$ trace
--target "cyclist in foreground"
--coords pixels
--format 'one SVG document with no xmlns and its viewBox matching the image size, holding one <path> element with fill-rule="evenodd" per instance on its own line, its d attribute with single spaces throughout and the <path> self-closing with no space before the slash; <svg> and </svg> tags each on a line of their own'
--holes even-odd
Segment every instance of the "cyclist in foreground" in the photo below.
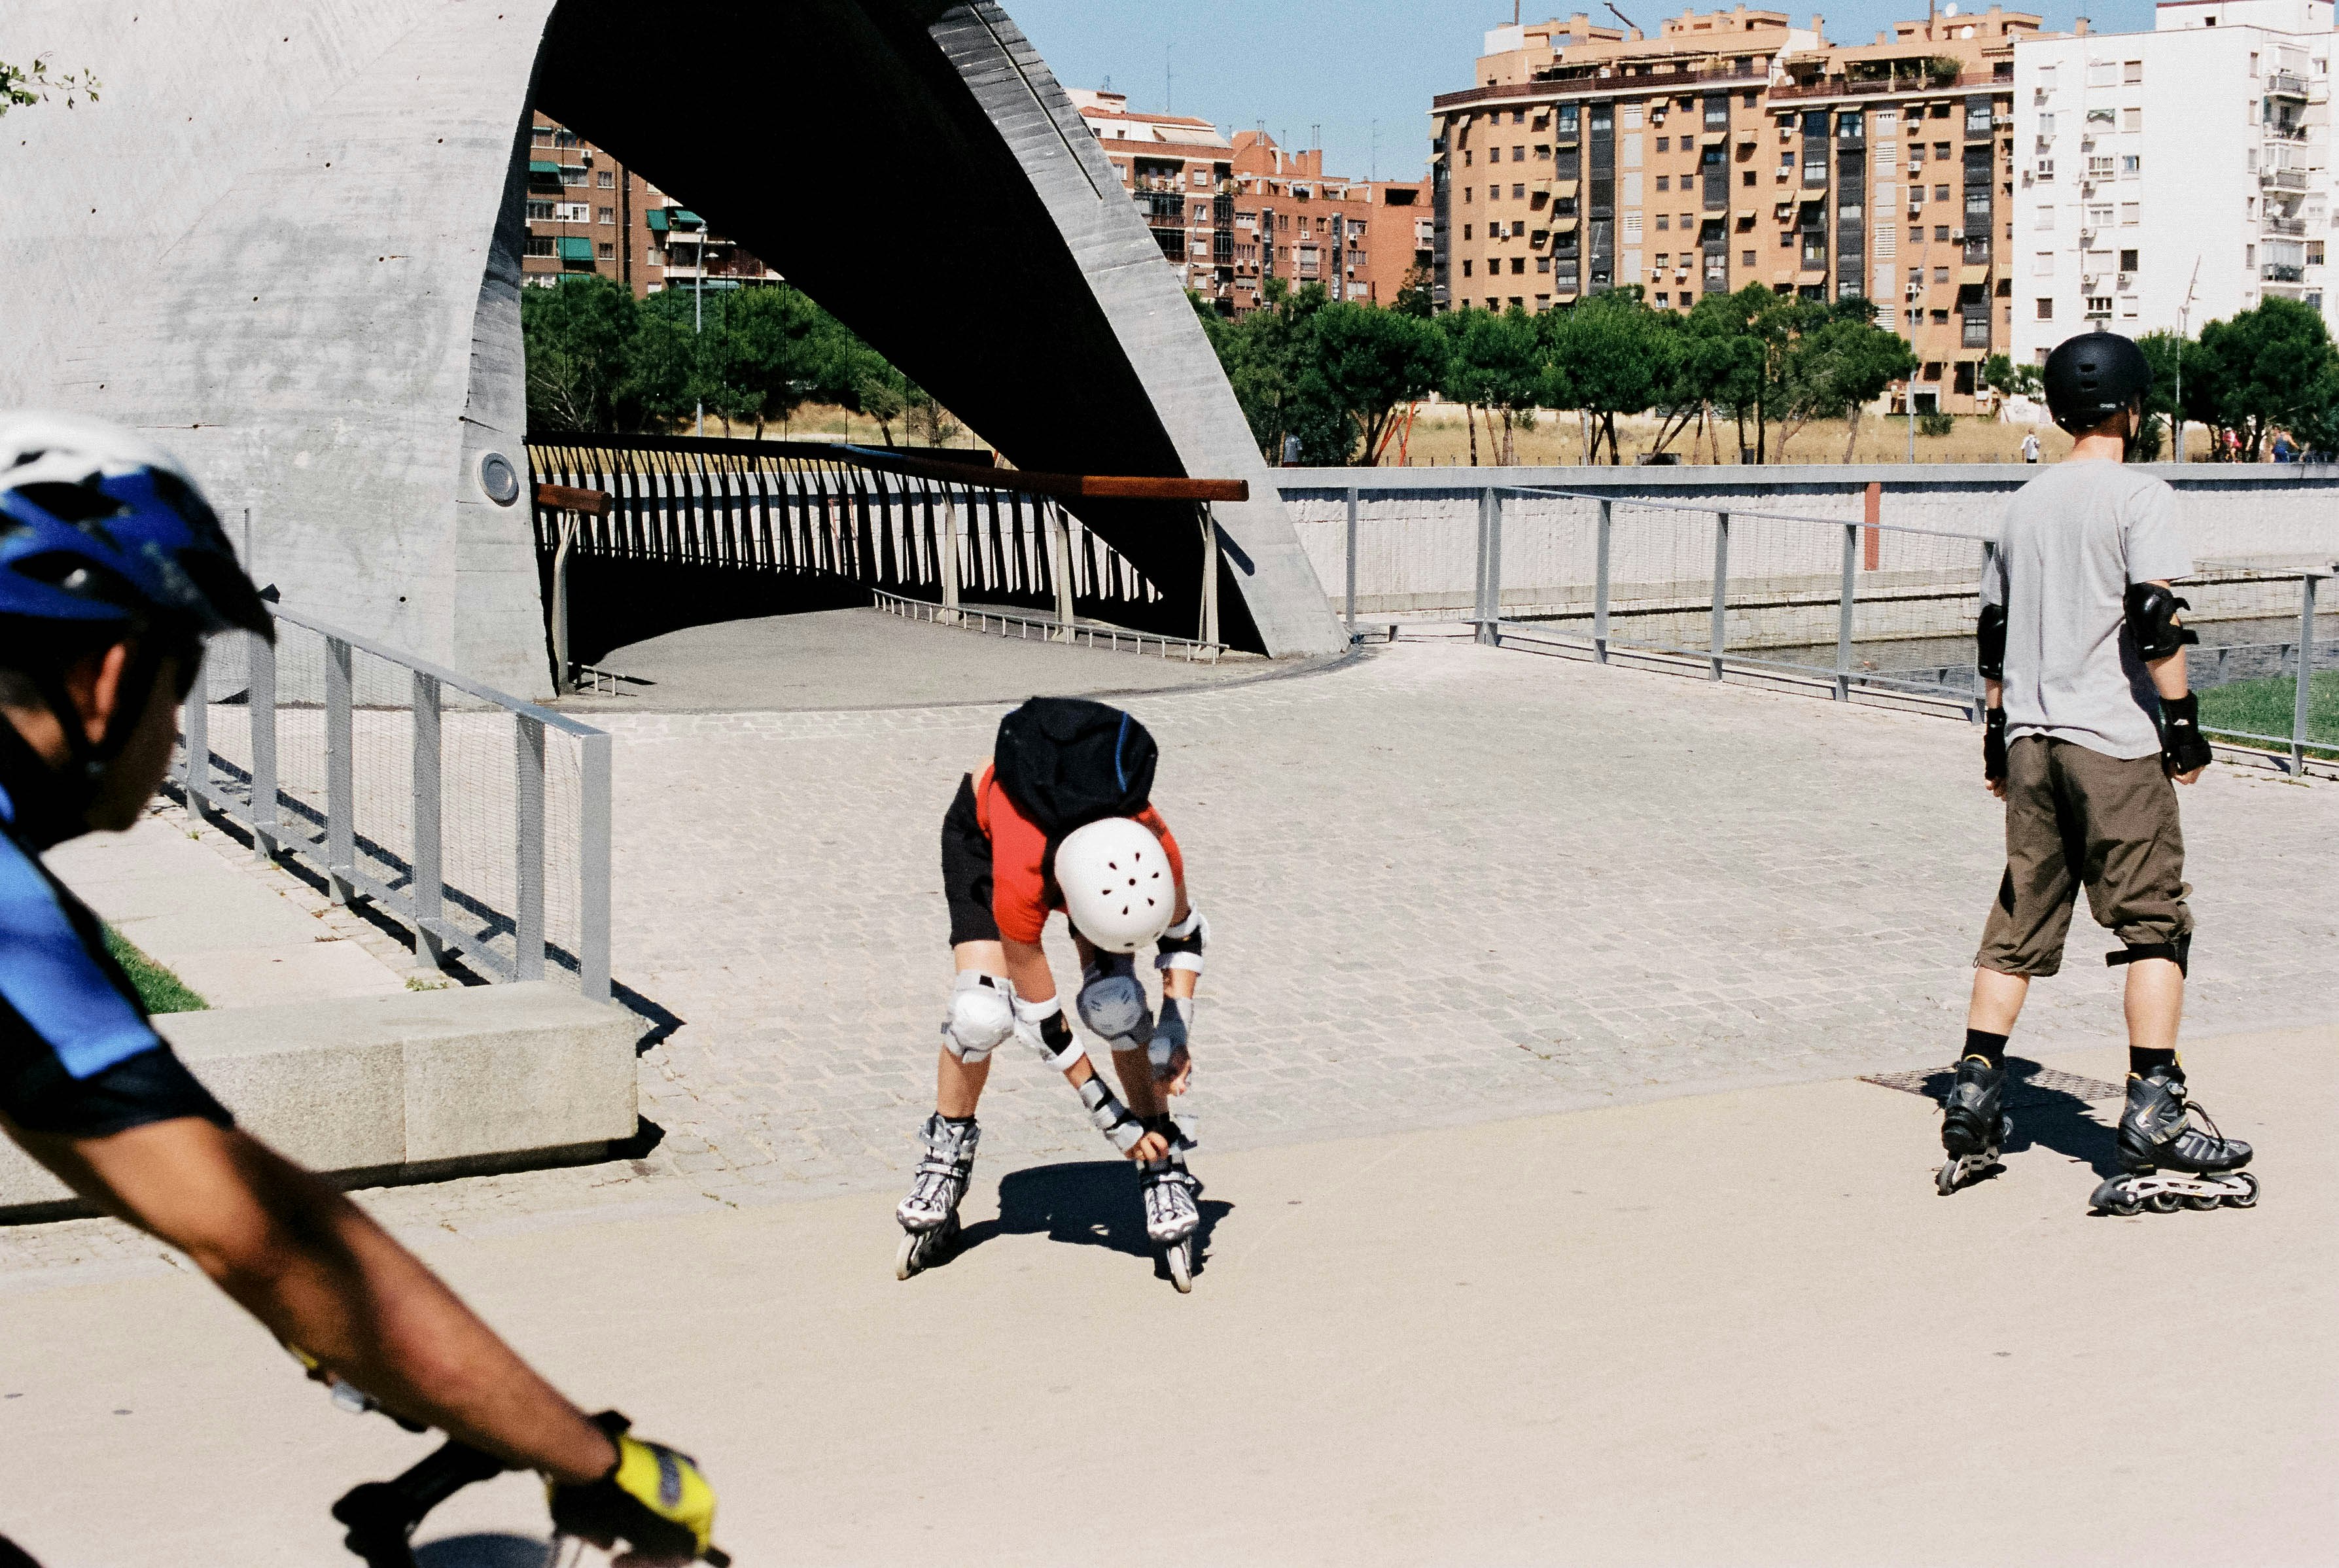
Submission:
<svg viewBox="0 0 2339 1568">
<path fill-rule="evenodd" d="M 0 413 L 0 1129 L 85 1198 L 180 1250 L 321 1376 L 348 1384 L 404 1423 L 437 1427 L 480 1456 L 483 1469 L 528 1468 L 545 1476 L 556 1528 L 607 1548 L 624 1542 L 635 1568 L 686 1563 L 710 1550 L 715 1495 L 689 1457 L 625 1435 L 621 1417 L 589 1418 L 524 1363 L 430 1271 L 337 1190 L 244 1133 L 153 1031 L 131 983 L 105 952 L 99 920 L 43 865 L 44 851 L 79 833 L 131 827 L 162 783 L 174 746 L 176 705 L 198 679 L 206 637 L 236 629 L 273 640 L 272 618 L 192 481 L 174 459 L 129 431 L 79 417 Z"/>
</svg>

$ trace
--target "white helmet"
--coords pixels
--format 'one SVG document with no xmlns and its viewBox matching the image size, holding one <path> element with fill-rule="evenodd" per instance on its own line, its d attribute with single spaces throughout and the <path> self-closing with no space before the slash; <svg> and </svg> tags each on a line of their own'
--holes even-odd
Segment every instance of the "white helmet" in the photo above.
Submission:
<svg viewBox="0 0 2339 1568">
<path fill-rule="evenodd" d="M 1055 874 L 1069 916 L 1079 933 L 1101 951 L 1127 954 L 1159 938 L 1173 921 L 1178 891 L 1166 850 L 1150 829 L 1130 817 L 1110 817 L 1089 823 L 1064 838 L 1055 854 Z"/>
</svg>

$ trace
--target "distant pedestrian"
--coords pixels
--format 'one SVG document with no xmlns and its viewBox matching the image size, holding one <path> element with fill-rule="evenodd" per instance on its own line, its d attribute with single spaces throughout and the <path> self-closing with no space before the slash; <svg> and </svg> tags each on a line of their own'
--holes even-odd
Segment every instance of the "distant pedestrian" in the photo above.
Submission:
<svg viewBox="0 0 2339 1568">
<path fill-rule="evenodd" d="M 2287 463 L 2296 460 L 2296 450 L 2286 432 L 2276 432 L 2272 444 L 2273 460 L 2277 463 Z"/>
<path fill-rule="evenodd" d="M 2023 461 L 2028 464 L 2036 464 L 2039 461 L 2040 447 L 2037 433 L 2033 430 L 2026 434 L 2021 448 Z"/>
</svg>

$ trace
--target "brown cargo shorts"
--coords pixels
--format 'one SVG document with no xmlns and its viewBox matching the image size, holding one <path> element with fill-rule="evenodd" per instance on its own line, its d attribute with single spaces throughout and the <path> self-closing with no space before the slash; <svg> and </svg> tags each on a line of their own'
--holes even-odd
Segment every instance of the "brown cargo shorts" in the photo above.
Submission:
<svg viewBox="0 0 2339 1568">
<path fill-rule="evenodd" d="M 2194 929 L 2183 876 L 2183 843 L 2176 792 L 2157 754 L 2137 759 L 2115 759 L 2074 743 L 2034 735 L 2023 736 L 2009 746 L 2006 822 L 2007 867 L 1975 961 L 1977 967 L 2034 978 L 2058 973 L 2077 892 L 2084 885 L 2094 919 L 2130 947 L 2180 942 Z"/>
</svg>

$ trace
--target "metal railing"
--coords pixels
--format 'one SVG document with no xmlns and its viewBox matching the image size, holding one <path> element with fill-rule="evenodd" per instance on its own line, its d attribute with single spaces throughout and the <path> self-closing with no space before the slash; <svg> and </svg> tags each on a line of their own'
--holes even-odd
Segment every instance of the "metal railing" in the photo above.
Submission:
<svg viewBox="0 0 2339 1568">
<path fill-rule="evenodd" d="M 183 754 L 174 773 L 192 810 L 242 823 L 262 857 L 291 856 L 322 875 L 337 902 L 365 899 L 414 932 L 417 956 L 432 968 L 452 958 L 494 981 L 540 981 L 551 969 L 573 974 L 587 998 L 610 997 L 611 739 L 607 733 L 340 627 L 279 606 L 277 645 L 242 635 L 217 639 L 182 714 Z"/>
<path fill-rule="evenodd" d="M 529 443 L 539 548 L 554 567 L 548 609 L 555 646 L 567 647 L 566 567 L 583 557 L 842 577 L 871 589 L 955 610 L 967 602 L 1052 611 L 1056 621 L 1161 624 L 1191 609 L 1197 644 L 1218 644 L 1219 542 L 1211 502 L 1248 498 L 1246 481 L 1062 475 L 995 468 L 989 453 L 906 453 L 843 444 L 644 437 L 555 436 Z M 1197 601 L 1176 602 L 1070 508 L 1082 500 L 1164 503 L 1165 523 L 1183 518 L 1201 557 Z M 596 513 L 564 502 L 580 491 L 604 493 L 608 502 Z"/>
<path fill-rule="evenodd" d="M 1021 641 L 1047 641 L 1141 654 L 1157 649 L 1160 656 L 1215 664 L 1229 650 L 1222 645 L 1100 624 L 1075 622 L 1068 625 L 1051 618 L 979 606 L 949 606 L 873 589 L 875 608 L 910 620 L 957 626 Z"/>
<path fill-rule="evenodd" d="M 1392 639 L 1403 629 L 1461 626 L 1481 644 L 1764 684 L 1980 720 L 1984 695 L 1973 662 L 1980 577 L 1996 544 L 1992 534 L 1880 522 L 1873 488 L 1859 519 L 1691 505 L 1545 487 L 1478 486 L 1470 613 L 1427 609 L 1375 616 Z M 2339 760 L 2339 747 L 2309 731 L 2310 684 L 2317 662 L 2339 651 L 2339 606 L 2319 603 L 2318 584 L 2339 568 L 2281 562 L 2206 562 L 2180 586 L 2192 605 L 2185 618 L 2204 638 L 2187 662 L 2196 687 L 2295 673 L 2299 683 L 2289 735 L 2203 727 L 2230 749 L 2259 753 L 2293 774 Z M 1380 520 L 1379 554 L 1427 567 L 1460 565 L 1436 537 L 1458 548 L 1450 522 L 1392 530 Z M 1344 612 L 1351 642 L 1358 642 L 1361 504 L 1374 490 L 1346 488 Z"/>
</svg>

